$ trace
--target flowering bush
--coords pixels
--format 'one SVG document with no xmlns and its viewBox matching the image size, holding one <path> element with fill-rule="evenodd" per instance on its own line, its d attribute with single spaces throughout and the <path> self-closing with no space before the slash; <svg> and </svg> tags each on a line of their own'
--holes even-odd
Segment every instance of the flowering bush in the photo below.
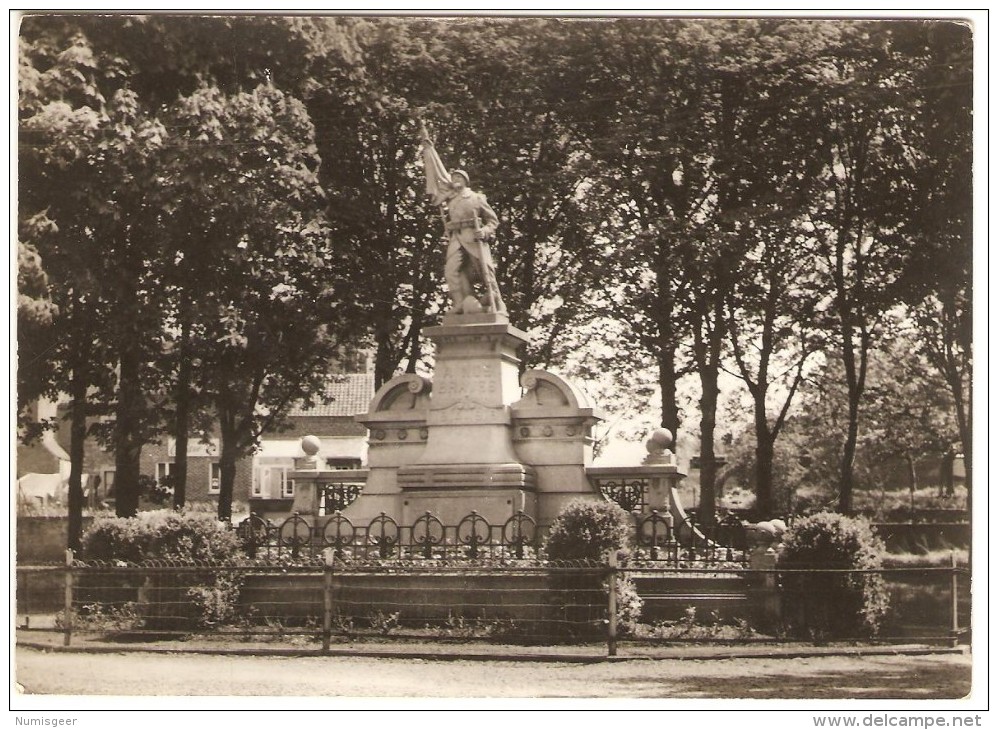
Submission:
<svg viewBox="0 0 998 730">
<path fill-rule="evenodd" d="M 634 634 L 639 624 L 643 606 L 643 602 L 631 577 L 625 574 L 617 574 L 616 579 L 618 636 L 625 636 Z M 604 588 L 608 590 L 608 585 L 604 581 Z"/>
</svg>

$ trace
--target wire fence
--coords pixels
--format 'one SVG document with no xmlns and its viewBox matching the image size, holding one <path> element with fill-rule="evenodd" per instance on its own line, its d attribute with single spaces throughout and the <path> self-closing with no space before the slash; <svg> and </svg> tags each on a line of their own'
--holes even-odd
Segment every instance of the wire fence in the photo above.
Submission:
<svg viewBox="0 0 998 730">
<path fill-rule="evenodd" d="M 185 564 L 157 561 L 136 564 L 69 561 L 65 566 L 18 566 L 17 571 L 17 614 L 19 629 L 62 632 L 66 646 L 78 635 L 96 635 L 112 641 L 196 636 L 266 641 L 298 640 L 328 649 L 335 642 L 377 639 L 490 642 L 516 644 L 605 644 L 611 656 L 620 642 L 636 645 L 705 642 L 749 643 L 851 639 L 955 643 L 965 636 L 971 615 L 967 570 L 957 567 L 860 570 L 816 569 L 683 568 L 639 561 L 616 565 L 616 555 L 606 562 L 557 562 L 533 559 L 448 565 L 433 561 L 366 560 L 344 561 L 328 548 L 320 565 L 252 564 L 247 565 Z M 871 634 L 863 624 L 864 610 L 881 619 L 879 634 Z M 862 604 L 870 583 L 876 583 L 874 606 Z"/>
</svg>

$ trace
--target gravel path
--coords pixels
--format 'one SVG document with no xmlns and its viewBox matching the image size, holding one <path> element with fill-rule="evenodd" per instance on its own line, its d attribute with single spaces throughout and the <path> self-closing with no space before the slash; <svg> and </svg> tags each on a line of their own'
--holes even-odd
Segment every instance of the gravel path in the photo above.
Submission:
<svg viewBox="0 0 998 730">
<path fill-rule="evenodd" d="M 854 698 L 960 698 L 970 692 L 971 657 L 964 655 L 873 657 L 822 657 L 787 659 L 761 658 L 734 660 L 632 660 L 614 663 L 575 664 L 497 661 L 483 662 L 351 657 L 266 657 L 131 653 L 109 654 L 53 653 L 23 647 L 16 650 L 16 680 L 26 694 L 66 694 L 219 696 L 224 695 L 369 697 L 608 698 L 782 698 L 831 699 Z"/>
</svg>

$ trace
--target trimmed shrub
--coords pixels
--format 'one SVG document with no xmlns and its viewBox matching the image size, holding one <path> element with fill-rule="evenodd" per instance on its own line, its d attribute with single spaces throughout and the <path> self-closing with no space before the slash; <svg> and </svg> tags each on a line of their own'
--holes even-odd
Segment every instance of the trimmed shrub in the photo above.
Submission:
<svg viewBox="0 0 998 730">
<path fill-rule="evenodd" d="M 785 626 L 792 635 L 814 639 L 855 637 L 876 635 L 889 607 L 889 596 L 884 578 L 880 573 L 815 572 L 811 573 L 783 573 L 781 577 Z M 801 569 L 875 570 L 881 568 L 885 549 L 882 540 L 876 536 L 867 520 L 824 512 L 797 521 L 784 536 L 784 546 L 778 561 L 778 568 Z"/>
<path fill-rule="evenodd" d="M 89 560 L 139 562 L 149 560 L 168 560 L 178 564 L 237 563 L 243 560 L 240 540 L 234 531 L 229 530 L 209 513 L 165 510 L 141 513 L 135 518 L 104 517 L 96 519 L 83 535 L 83 558 Z M 242 577 L 224 570 L 180 570 L 176 572 L 162 571 L 145 575 L 142 585 L 136 592 L 136 603 L 144 628 L 170 630 L 216 626 L 236 619 Z M 108 593 L 106 586 L 113 576 L 100 576 L 103 586 L 91 590 L 97 605 L 119 598 Z"/>
<path fill-rule="evenodd" d="M 611 550 L 626 559 L 631 516 L 614 502 L 576 501 L 568 504 L 554 520 L 546 544 L 547 557 L 551 560 L 583 560 L 603 562 Z M 605 605 L 593 605 L 605 600 L 609 589 L 608 581 L 567 574 L 555 579 L 555 600 L 560 603 L 561 629 L 565 639 L 591 639 L 603 635 L 604 629 L 593 618 L 605 614 Z M 622 573 L 616 576 L 618 636 L 633 633 L 639 621 L 643 602 L 630 578 Z"/>
<path fill-rule="evenodd" d="M 151 559 L 165 559 L 188 563 L 211 562 L 231 562 L 241 556 L 241 546 L 237 535 L 206 513 L 162 511 L 140 513 L 136 518 L 102 517 L 95 520 L 82 537 L 82 557 L 88 560 L 139 562 Z"/>
<path fill-rule="evenodd" d="M 546 545 L 546 553 L 550 560 L 589 560 L 602 561 L 610 550 L 626 550 L 632 517 L 614 502 L 575 501 L 568 504 L 553 521 Z"/>
</svg>

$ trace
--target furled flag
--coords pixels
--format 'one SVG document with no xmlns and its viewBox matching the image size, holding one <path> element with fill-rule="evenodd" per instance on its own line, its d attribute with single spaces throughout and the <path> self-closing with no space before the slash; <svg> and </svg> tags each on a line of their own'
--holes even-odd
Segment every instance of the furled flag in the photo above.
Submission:
<svg viewBox="0 0 998 730">
<path fill-rule="evenodd" d="M 431 197 L 434 204 L 439 205 L 446 201 L 449 193 L 448 188 L 451 182 L 451 177 L 439 157 L 424 125 L 421 125 L 422 154 L 424 163 L 424 169 L 426 176 L 426 191 Z"/>
</svg>

